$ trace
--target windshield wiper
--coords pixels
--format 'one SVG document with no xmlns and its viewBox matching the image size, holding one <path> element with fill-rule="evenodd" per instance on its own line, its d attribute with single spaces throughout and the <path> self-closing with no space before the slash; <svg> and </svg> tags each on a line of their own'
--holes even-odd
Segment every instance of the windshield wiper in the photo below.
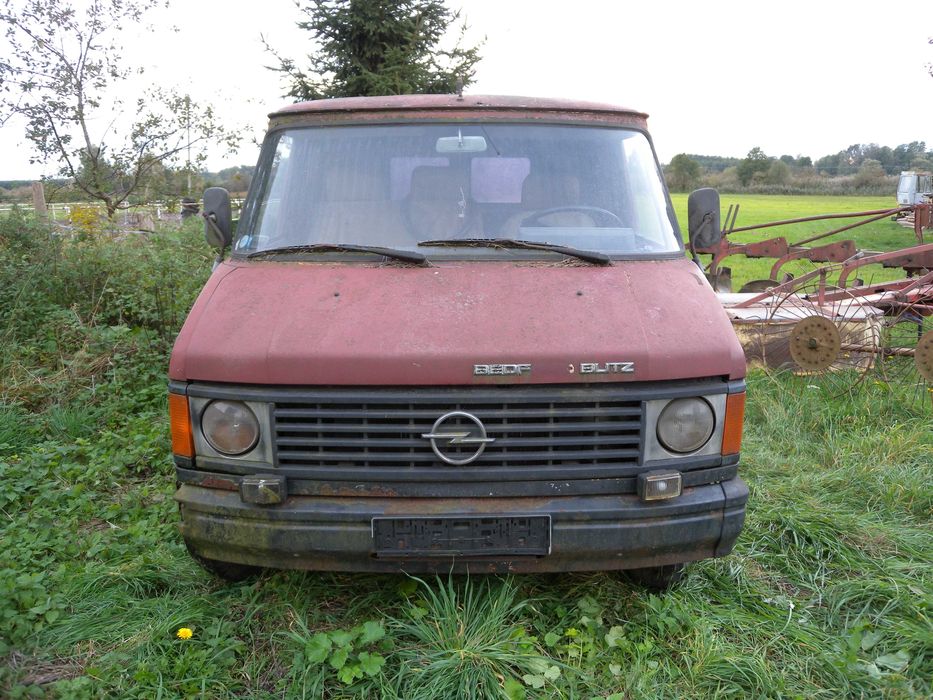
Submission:
<svg viewBox="0 0 933 700">
<path fill-rule="evenodd" d="M 445 239 L 422 241 L 418 243 L 419 246 L 456 247 L 496 247 L 526 249 L 552 251 L 593 263 L 603 265 L 612 265 L 611 258 L 602 252 L 582 250 L 557 244 L 505 238 L 467 238 L 465 239 Z"/>
<path fill-rule="evenodd" d="M 253 252 L 246 255 L 247 258 L 252 259 L 266 257 L 271 257 L 276 255 L 324 252 L 359 252 L 370 253 L 417 264 L 425 264 L 426 258 L 423 254 L 413 251 L 408 251 L 382 247 L 352 244 L 330 243 L 296 245 L 274 248 Z"/>
</svg>

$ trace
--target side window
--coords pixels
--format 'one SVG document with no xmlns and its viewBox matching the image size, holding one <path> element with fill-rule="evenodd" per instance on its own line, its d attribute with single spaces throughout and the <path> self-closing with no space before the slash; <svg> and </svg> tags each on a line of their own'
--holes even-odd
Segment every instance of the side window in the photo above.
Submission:
<svg viewBox="0 0 933 700">
<path fill-rule="evenodd" d="M 530 159 L 522 157 L 482 157 L 473 159 L 471 165 L 471 191 L 473 200 L 482 203 L 496 203 L 517 204 L 521 202 L 523 182 L 530 172 Z"/>
</svg>

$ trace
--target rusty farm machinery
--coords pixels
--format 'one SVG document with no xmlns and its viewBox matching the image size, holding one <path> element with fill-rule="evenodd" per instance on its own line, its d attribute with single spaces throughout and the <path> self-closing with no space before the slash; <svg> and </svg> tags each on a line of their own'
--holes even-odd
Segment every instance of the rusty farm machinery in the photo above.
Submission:
<svg viewBox="0 0 933 700">
<path fill-rule="evenodd" d="M 889 209 L 805 217 L 736 228 L 738 206 L 730 207 L 720 230 L 717 200 L 714 210 L 710 193 L 689 201 L 691 225 L 696 228 L 706 224 L 709 235 L 695 237 L 691 251 L 699 264 L 701 253 L 711 258 L 704 271 L 717 293 L 743 345 L 749 364 L 788 374 L 808 387 L 819 388 L 835 396 L 850 391 L 868 378 L 889 385 L 907 386 L 908 395 L 927 407 L 933 406 L 933 243 L 924 241 L 924 230 L 930 228 L 933 205 L 926 203 Z M 810 245 L 862 225 L 910 213 L 916 242 L 909 247 L 883 252 L 859 250 L 851 239 Z M 729 235 L 800 223 L 843 219 L 853 220 L 846 224 L 792 243 L 785 236 L 743 243 L 730 242 Z M 734 254 L 773 260 L 769 278 L 749 281 L 734 293 L 731 288 L 731 271 L 721 263 Z M 869 265 L 882 272 L 883 281 L 866 280 Z"/>
</svg>

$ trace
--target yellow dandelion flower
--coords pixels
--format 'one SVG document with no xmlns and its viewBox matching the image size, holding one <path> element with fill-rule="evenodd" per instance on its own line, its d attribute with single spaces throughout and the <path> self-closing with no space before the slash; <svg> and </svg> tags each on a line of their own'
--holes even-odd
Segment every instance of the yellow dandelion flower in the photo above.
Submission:
<svg viewBox="0 0 933 700">
<path fill-rule="evenodd" d="M 182 627 L 177 630 L 176 634 L 177 638 L 184 640 L 190 639 L 193 635 L 192 629 L 186 627 Z"/>
</svg>

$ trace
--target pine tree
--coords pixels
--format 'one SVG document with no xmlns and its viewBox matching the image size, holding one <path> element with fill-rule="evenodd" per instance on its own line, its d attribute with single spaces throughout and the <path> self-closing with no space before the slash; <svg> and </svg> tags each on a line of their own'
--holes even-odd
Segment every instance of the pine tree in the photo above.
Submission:
<svg viewBox="0 0 933 700">
<path fill-rule="evenodd" d="M 270 68 L 287 76 L 288 96 L 296 101 L 347 96 L 454 92 L 460 80 L 465 87 L 473 81 L 480 45 L 464 49 L 462 44 L 467 25 L 462 23 L 451 48 L 443 48 L 442 44 L 450 27 L 460 19 L 460 12 L 449 11 L 442 0 L 313 0 L 299 9 L 308 17 L 297 24 L 300 28 L 311 33 L 317 50 L 308 56 L 308 69 L 301 69 L 293 59 L 283 57 L 264 39 L 266 47 L 280 63 Z"/>
</svg>

